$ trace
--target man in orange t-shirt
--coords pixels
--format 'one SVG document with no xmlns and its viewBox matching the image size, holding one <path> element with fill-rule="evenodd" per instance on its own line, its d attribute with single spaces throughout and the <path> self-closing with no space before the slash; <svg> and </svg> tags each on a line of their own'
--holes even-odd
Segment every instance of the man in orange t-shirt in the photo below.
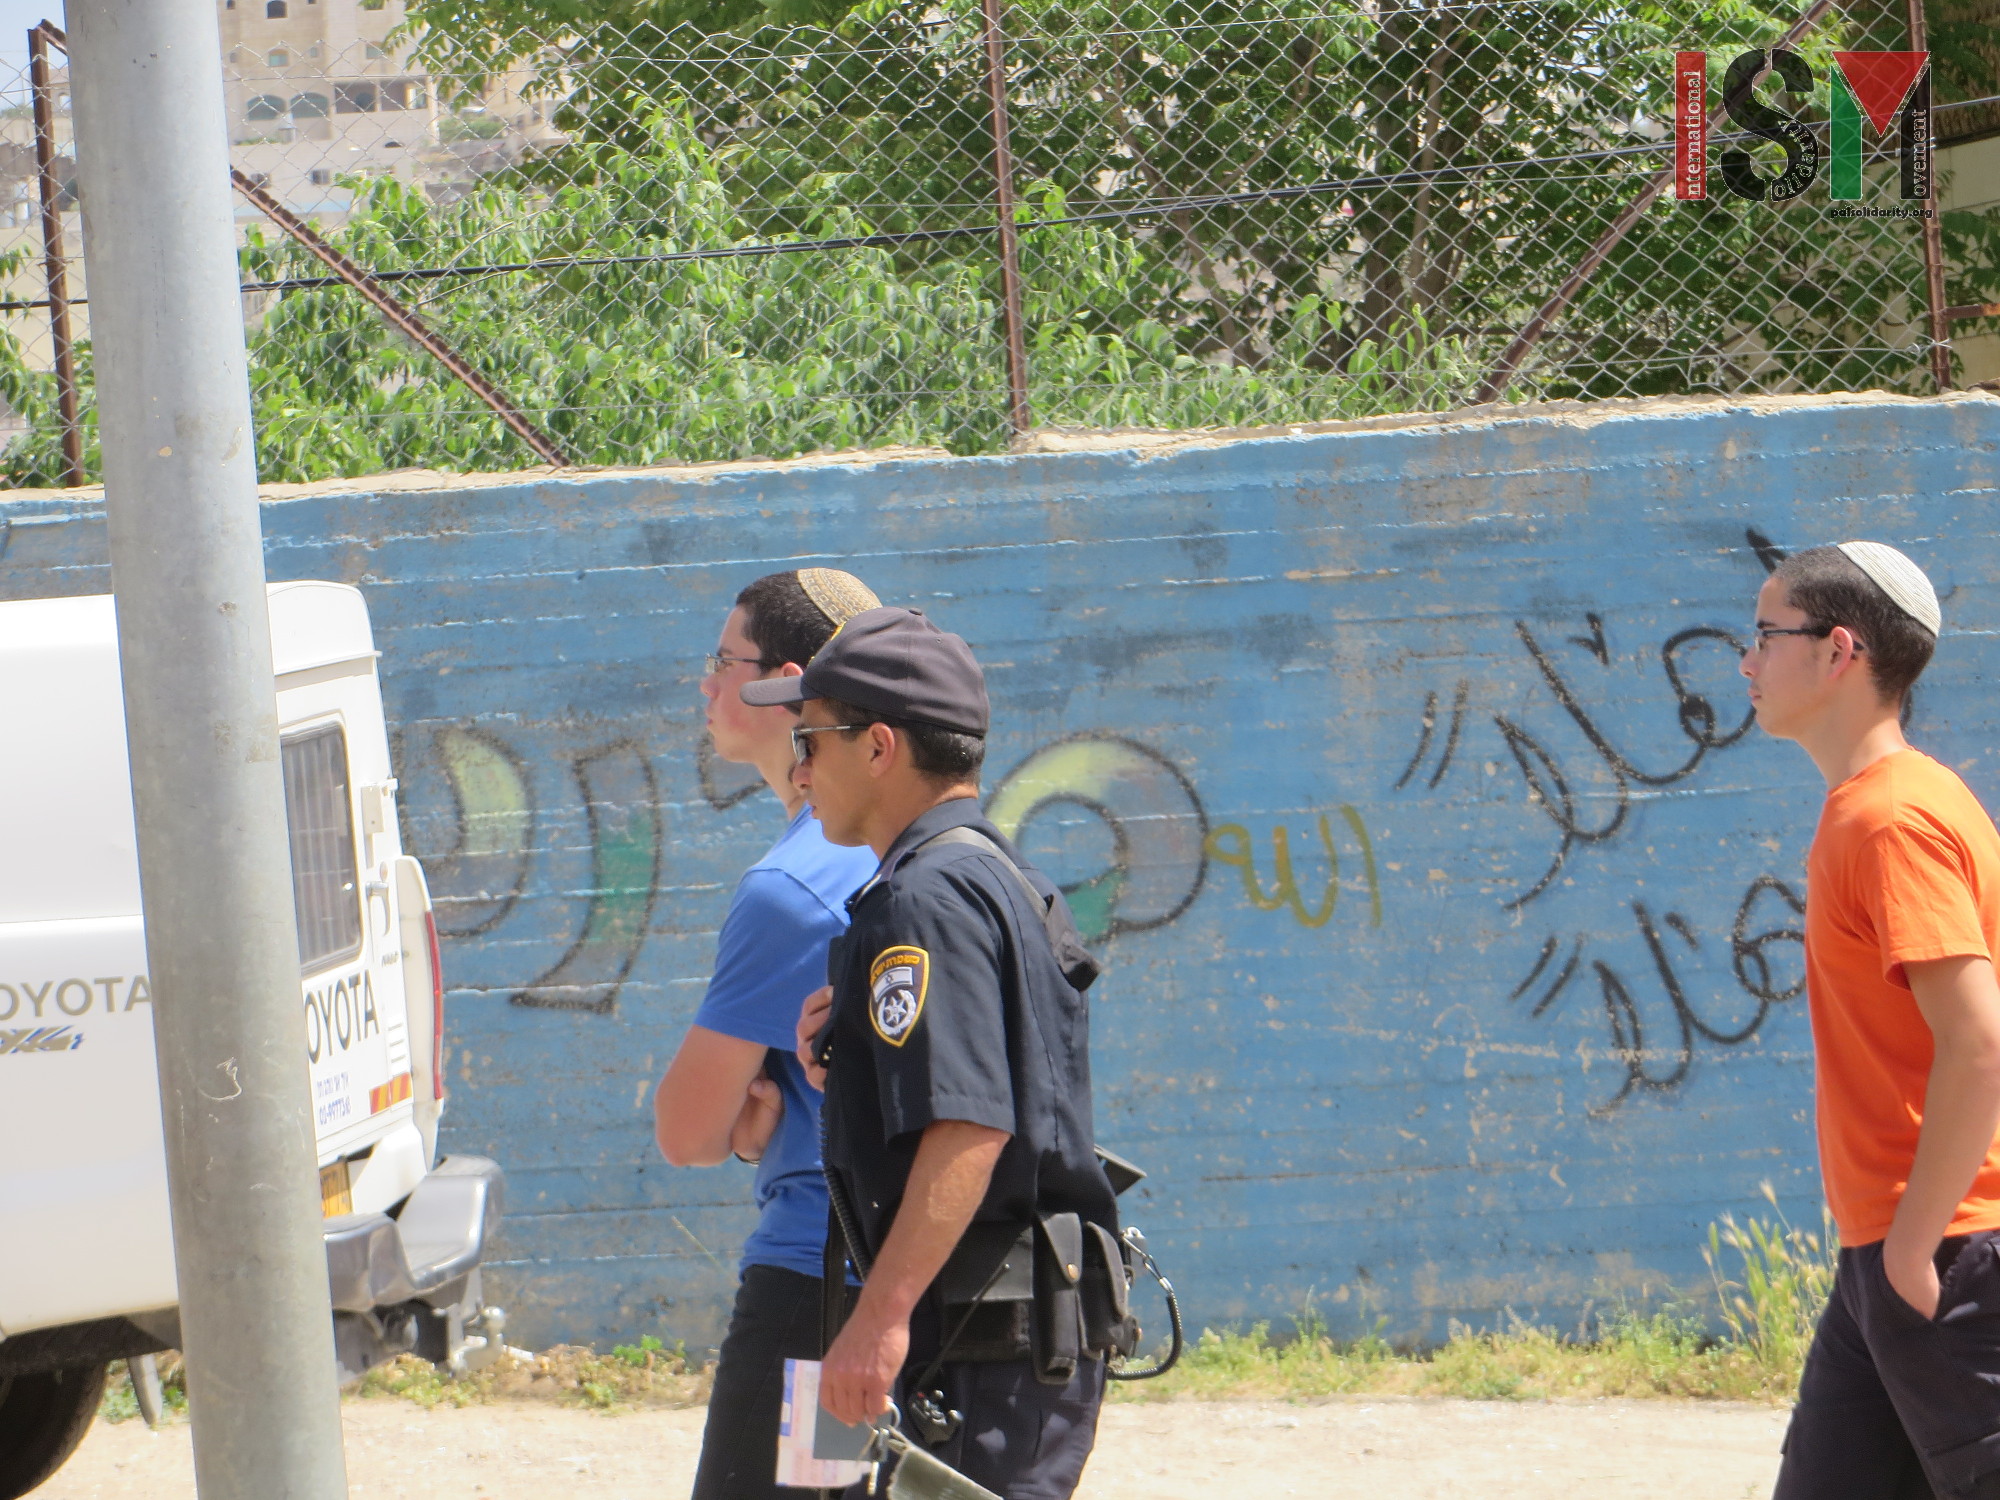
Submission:
<svg viewBox="0 0 2000 1500">
<path fill-rule="evenodd" d="M 1909 746 L 1900 729 L 1904 700 L 1933 653 L 1941 623 L 1936 595 L 1920 568 L 1883 544 L 1853 542 L 1805 551 L 1783 562 L 1758 593 L 1755 643 L 1741 663 L 1760 725 L 1807 750 L 1830 788 L 1808 859 L 1805 967 L 1817 1065 L 1816 1108 L 1823 1183 L 1842 1241 L 1835 1284 L 1808 1357 L 1786 1442 L 1775 1500 L 1902 1500 L 1906 1497 L 2000 1497 L 2000 1001 L 1993 960 L 2000 951 L 2000 833 L 1956 773 Z"/>
</svg>

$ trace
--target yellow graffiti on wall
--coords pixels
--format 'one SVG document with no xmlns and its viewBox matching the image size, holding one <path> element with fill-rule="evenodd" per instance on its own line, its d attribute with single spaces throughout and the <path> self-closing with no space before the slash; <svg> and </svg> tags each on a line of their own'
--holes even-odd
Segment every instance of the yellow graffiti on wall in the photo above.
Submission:
<svg viewBox="0 0 2000 1500">
<path fill-rule="evenodd" d="M 1254 842 L 1248 829 L 1240 823 L 1217 824 L 1206 837 L 1205 852 L 1218 863 L 1237 868 L 1247 900 L 1258 910 L 1274 911 L 1288 906 L 1299 924 L 1311 930 L 1327 925 L 1337 909 L 1340 892 L 1340 859 L 1328 813 L 1316 815 L 1316 828 L 1328 869 L 1325 886 L 1317 902 L 1309 906 L 1301 895 L 1293 862 L 1290 829 L 1282 823 L 1272 829 L 1272 885 L 1268 893 L 1258 873 Z M 1359 846 L 1370 903 L 1370 926 L 1382 926 L 1382 901 L 1372 842 L 1359 812 L 1349 804 L 1338 809 Z"/>
</svg>

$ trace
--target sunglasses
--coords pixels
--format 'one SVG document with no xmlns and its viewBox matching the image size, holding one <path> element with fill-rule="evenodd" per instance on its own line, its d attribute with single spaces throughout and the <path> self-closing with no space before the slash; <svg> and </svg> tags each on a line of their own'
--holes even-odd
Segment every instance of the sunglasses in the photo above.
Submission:
<svg viewBox="0 0 2000 1500">
<path fill-rule="evenodd" d="M 843 724 L 839 725 L 793 727 L 790 732 L 795 764 L 805 764 L 813 758 L 813 742 L 810 736 L 832 732 L 853 732 L 868 728 L 868 724 Z"/>
</svg>

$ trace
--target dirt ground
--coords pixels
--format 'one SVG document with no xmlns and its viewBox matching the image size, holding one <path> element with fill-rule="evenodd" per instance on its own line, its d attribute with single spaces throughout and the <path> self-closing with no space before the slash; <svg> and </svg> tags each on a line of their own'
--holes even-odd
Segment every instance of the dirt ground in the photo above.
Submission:
<svg viewBox="0 0 2000 1500">
<path fill-rule="evenodd" d="M 1742 1500 L 1769 1495 L 1786 1414 L 1768 1407 L 1653 1401 L 1511 1403 L 1369 1397 L 1306 1405 L 1248 1402 L 1109 1406 L 1078 1500 L 1210 1500 L 1218 1494 L 1379 1500 L 1384 1495 L 1463 1494 L 1486 1500 L 1574 1500 L 1578 1494 L 1644 1500 Z M 421 1497 L 425 1500 L 655 1500 L 687 1494 L 699 1441 L 700 1410 L 601 1413 L 522 1402 L 426 1411 L 402 1401 L 376 1398 L 344 1404 L 349 1487 L 357 1500 Z M 190 1431 L 184 1420 L 150 1434 L 139 1421 L 95 1425 L 76 1455 L 34 1500 L 191 1500 L 193 1495 Z"/>
</svg>

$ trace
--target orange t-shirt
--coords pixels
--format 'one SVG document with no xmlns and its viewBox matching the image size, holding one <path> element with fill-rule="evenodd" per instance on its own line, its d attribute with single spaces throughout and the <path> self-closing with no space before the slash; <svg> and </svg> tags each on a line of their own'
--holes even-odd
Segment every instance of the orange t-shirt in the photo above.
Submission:
<svg viewBox="0 0 2000 1500">
<path fill-rule="evenodd" d="M 1806 974 L 1817 1067 L 1817 1122 L 1824 1188 L 1844 1246 L 1862 1245 L 1885 1238 L 1914 1160 L 1933 1051 L 1933 1036 L 1916 1005 L 1902 965 L 1941 958 L 2000 955 L 2000 836 L 1987 813 L 1956 773 L 1920 752 L 1905 749 L 1877 761 L 1829 791 L 1809 855 L 1806 912 Z M 2000 1142 L 1996 1142 L 1948 1227 L 1951 1235 L 2000 1228 Z"/>
</svg>

